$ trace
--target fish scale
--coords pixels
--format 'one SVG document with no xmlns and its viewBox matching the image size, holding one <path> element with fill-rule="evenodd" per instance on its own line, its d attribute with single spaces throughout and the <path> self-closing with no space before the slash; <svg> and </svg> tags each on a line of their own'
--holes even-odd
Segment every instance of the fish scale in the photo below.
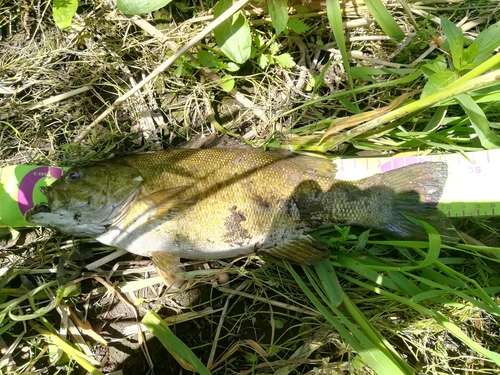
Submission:
<svg viewBox="0 0 500 375">
<path fill-rule="evenodd" d="M 220 259 L 261 251 L 296 261 L 314 264 L 329 257 L 329 251 L 309 237 L 309 231 L 336 223 L 358 225 L 381 230 L 402 238 L 427 240 L 427 232 L 420 226 L 406 219 L 407 215 L 426 221 L 439 231 L 444 242 L 457 242 L 456 231 L 444 214 L 436 208 L 447 176 L 447 168 L 445 163 L 421 163 L 351 182 L 338 180 L 337 168 L 328 160 L 276 151 L 265 151 L 257 149 L 180 149 L 128 155 L 73 169 L 44 191 L 49 203 L 37 206 L 27 213 L 26 218 L 35 224 L 52 226 L 71 234 L 91 235 L 102 243 L 118 247 L 139 255 L 154 256 L 157 252 L 190 259 Z M 107 202 L 101 208 L 98 202 Z"/>
</svg>

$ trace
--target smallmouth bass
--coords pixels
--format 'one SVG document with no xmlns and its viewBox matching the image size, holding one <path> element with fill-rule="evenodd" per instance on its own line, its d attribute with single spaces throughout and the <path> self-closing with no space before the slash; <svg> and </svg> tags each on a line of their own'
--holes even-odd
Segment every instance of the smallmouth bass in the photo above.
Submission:
<svg viewBox="0 0 500 375">
<path fill-rule="evenodd" d="M 428 237 L 424 229 L 405 218 L 404 214 L 427 222 L 439 232 L 444 242 L 453 243 L 458 241 L 458 235 L 450 221 L 436 206 L 447 178 L 447 165 L 440 162 L 427 162 L 415 164 L 357 181 L 349 182 L 335 179 L 335 165 L 328 160 L 277 151 L 265 151 L 257 149 L 236 149 L 212 148 L 208 149 L 178 149 L 121 156 L 86 166 L 73 168 L 49 187 L 41 188 L 49 203 L 41 203 L 26 213 L 26 219 L 34 224 L 53 227 L 65 233 L 80 236 L 90 236 L 105 244 L 117 247 L 139 255 L 153 256 L 158 253 L 170 254 L 175 259 L 181 258 L 206 260 L 234 257 L 260 251 L 301 263 L 314 264 L 328 258 L 330 252 L 310 237 L 307 232 L 321 227 L 335 224 L 354 225 L 377 229 L 400 238 L 426 241 Z"/>
</svg>

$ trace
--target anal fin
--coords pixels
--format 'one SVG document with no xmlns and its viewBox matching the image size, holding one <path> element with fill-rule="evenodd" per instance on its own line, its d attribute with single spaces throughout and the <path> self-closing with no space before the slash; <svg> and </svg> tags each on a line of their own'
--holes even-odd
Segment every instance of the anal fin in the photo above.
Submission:
<svg viewBox="0 0 500 375">
<path fill-rule="evenodd" d="M 289 242 L 264 251 L 266 253 L 278 258 L 286 259 L 299 264 L 313 265 L 322 262 L 330 257 L 330 251 L 326 244 L 316 241 L 308 236 L 304 236 L 304 237 L 293 240 Z"/>
</svg>

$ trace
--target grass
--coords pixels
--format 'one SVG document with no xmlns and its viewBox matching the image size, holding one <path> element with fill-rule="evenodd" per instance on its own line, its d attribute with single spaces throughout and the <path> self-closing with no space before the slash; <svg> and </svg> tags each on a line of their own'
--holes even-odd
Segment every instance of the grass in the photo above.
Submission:
<svg viewBox="0 0 500 375">
<path fill-rule="evenodd" d="M 61 33 L 54 27 L 48 4 L 34 0 L 19 5 L 7 2 L 0 5 L 0 158 L 2 166 L 24 164 L 69 165 L 99 160 L 118 153 L 174 147 L 201 134 L 232 134 L 247 143 L 343 157 L 429 153 L 450 153 L 499 148 L 497 129 L 499 121 L 498 84 L 498 33 L 492 28 L 489 45 L 473 46 L 479 35 L 499 21 L 497 6 L 489 1 L 404 3 L 385 1 L 346 3 L 339 13 L 339 2 L 311 2 L 306 10 L 297 6 L 292 18 L 301 32 L 275 35 L 270 20 L 257 2 L 244 8 L 254 38 L 260 37 L 255 54 L 236 71 L 228 70 L 230 65 L 210 33 L 197 45 L 173 61 L 172 55 L 208 28 L 214 2 L 174 3 L 151 15 L 129 18 L 97 0 L 81 4 L 71 28 Z M 429 227 L 430 242 L 394 241 L 359 228 L 337 227 L 319 231 L 313 235 L 332 246 L 332 259 L 313 268 L 257 257 L 211 262 L 188 262 L 186 276 L 200 291 L 201 297 L 190 309 L 182 306 L 165 290 L 149 260 L 118 253 L 89 239 L 70 238 L 45 228 L 24 229 L 1 236 L 0 321 L 0 374 L 147 372 L 177 373 L 197 368 L 200 373 L 249 374 L 499 374 L 499 220 L 494 217 L 455 220 L 456 227 L 464 233 L 465 243 L 454 246 L 443 245 Z M 144 79 L 169 58 L 174 62 L 152 80 Z M 293 67 L 277 58 L 288 53 L 297 65 Z M 214 56 L 208 68 L 200 65 L 201 56 Z M 221 79 L 234 82 L 234 89 L 222 89 Z M 331 35 L 346 34 L 345 42 Z M 116 344 L 122 339 L 131 350 Z M 167 349 L 153 339 L 152 331 Z M 328 20 L 337 20 L 333 31 Z M 165 322 L 155 326 L 159 315 Z M 269 63 L 262 69 L 263 55 Z"/>
</svg>

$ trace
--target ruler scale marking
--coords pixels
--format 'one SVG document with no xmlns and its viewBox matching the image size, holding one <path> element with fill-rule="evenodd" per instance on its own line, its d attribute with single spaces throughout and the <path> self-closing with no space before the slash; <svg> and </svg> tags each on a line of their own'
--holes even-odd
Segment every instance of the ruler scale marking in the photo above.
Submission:
<svg viewBox="0 0 500 375">
<path fill-rule="evenodd" d="M 417 162 L 430 161 L 440 161 L 448 163 L 449 175 L 438 207 L 450 217 L 485 216 L 495 216 L 495 203 L 500 202 L 500 173 L 496 172 L 500 169 L 500 150 L 479 151 L 468 152 L 465 157 L 461 154 L 430 155 L 420 156 L 363 158 L 351 158 L 353 165 L 352 169 L 344 168 L 339 178 L 349 180 L 362 179 L 374 174 L 390 170 Z M 359 168 L 358 163 L 362 163 L 368 168 Z M 344 165 L 343 158 L 335 163 Z"/>
</svg>

